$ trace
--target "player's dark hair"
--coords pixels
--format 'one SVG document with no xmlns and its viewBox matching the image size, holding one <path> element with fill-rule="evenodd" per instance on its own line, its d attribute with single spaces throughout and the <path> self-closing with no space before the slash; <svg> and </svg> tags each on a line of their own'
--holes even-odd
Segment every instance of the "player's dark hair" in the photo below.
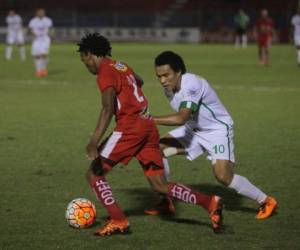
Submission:
<svg viewBox="0 0 300 250">
<path fill-rule="evenodd" d="M 98 33 L 88 33 L 83 37 L 82 37 L 80 41 L 77 45 L 79 46 L 78 52 L 88 53 L 88 52 L 97 56 L 105 57 L 106 56 L 111 56 L 111 51 L 112 49 L 109 40 L 105 37 L 101 35 Z"/>
<path fill-rule="evenodd" d="M 182 57 L 172 51 L 165 51 L 161 53 L 155 58 L 155 66 L 169 65 L 175 72 L 181 72 L 181 74 L 187 73 L 186 72 L 186 67 Z"/>
</svg>

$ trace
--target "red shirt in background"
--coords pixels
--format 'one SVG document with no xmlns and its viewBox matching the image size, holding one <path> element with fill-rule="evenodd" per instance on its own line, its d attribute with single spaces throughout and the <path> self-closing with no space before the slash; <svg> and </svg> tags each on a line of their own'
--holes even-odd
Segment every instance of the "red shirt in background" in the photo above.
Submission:
<svg viewBox="0 0 300 250">
<path fill-rule="evenodd" d="M 273 22 L 271 18 L 269 17 L 261 17 L 256 23 L 257 41 L 260 46 L 268 46 L 271 41 L 273 33 Z"/>
</svg>

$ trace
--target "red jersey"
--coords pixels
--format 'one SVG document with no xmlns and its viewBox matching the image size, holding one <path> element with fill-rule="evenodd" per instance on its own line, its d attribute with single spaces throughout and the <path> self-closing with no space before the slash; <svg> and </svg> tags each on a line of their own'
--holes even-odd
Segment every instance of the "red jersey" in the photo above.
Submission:
<svg viewBox="0 0 300 250">
<path fill-rule="evenodd" d="M 258 37 L 265 37 L 267 38 L 272 37 L 273 33 L 273 22 L 271 18 L 269 17 L 264 17 L 266 18 L 262 18 L 258 19 L 257 23 L 256 24 L 256 29 Z"/>
<path fill-rule="evenodd" d="M 133 70 L 127 65 L 121 62 L 108 58 L 103 58 L 100 64 L 97 79 L 97 83 L 100 90 L 102 92 L 109 87 L 113 87 L 116 93 L 115 114 L 116 121 L 117 125 L 116 130 L 121 130 L 123 131 L 135 129 L 134 123 L 136 123 L 140 119 L 140 114 L 146 111 L 148 107 L 148 102 L 141 90 L 140 85 L 135 78 Z"/>
</svg>

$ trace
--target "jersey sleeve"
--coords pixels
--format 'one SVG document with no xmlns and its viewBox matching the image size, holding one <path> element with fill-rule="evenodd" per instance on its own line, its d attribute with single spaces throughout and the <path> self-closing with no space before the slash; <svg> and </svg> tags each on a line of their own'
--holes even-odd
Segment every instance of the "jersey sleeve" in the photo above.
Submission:
<svg viewBox="0 0 300 250">
<path fill-rule="evenodd" d="M 118 76 L 116 72 L 110 67 L 105 67 L 100 73 L 98 76 L 97 81 L 97 83 L 101 92 L 104 92 L 107 88 L 112 87 L 117 91 L 118 91 L 117 86 L 118 80 Z"/>
<path fill-rule="evenodd" d="M 192 112 L 196 112 L 199 108 L 199 104 L 201 100 L 203 95 L 203 90 L 202 81 L 203 80 L 196 77 L 192 77 L 189 79 L 187 79 L 187 81 L 182 87 L 183 93 L 182 97 L 183 97 L 179 106 L 179 109 L 183 108 L 187 108 L 192 110 Z"/>
<path fill-rule="evenodd" d="M 49 28 L 53 27 L 53 23 L 52 19 L 48 18 L 48 26 Z"/>
<path fill-rule="evenodd" d="M 28 26 L 31 30 L 32 28 L 32 20 L 30 20 L 29 24 L 28 22 Z"/>
<path fill-rule="evenodd" d="M 291 20 L 291 25 L 295 26 L 296 20 L 295 21 L 295 16 L 293 16 Z"/>
</svg>

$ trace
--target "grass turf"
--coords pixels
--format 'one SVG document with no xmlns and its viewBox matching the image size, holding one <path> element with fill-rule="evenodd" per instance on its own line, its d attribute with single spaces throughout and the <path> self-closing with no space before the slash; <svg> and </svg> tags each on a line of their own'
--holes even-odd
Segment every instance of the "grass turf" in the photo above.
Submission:
<svg viewBox="0 0 300 250">
<path fill-rule="evenodd" d="M 231 45 L 140 44 L 113 44 L 113 54 L 115 58 L 125 61 L 135 69 L 145 80 L 144 91 L 149 100 L 151 112 L 155 114 L 164 114 L 171 111 L 154 74 L 153 59 L 160 51 L 172 49 L 182 55 L 189 71 L 199 74 L 208 79 L 235 120 L 235 152 L 237 160 L 236 172 L 245 176 L 267 193 L 275 196 L 279 203 L 278 213 L 267 221 L 254 220 L 257 206 L 253 201 L 243 198 L 218 184 L 212 175 L 209 162 L 202 158 L 189 162 L 181 157 L 175 157 L 170 160 L 173 180 L 184 183 L 208 193 L 216 193 L 224 196 L 226 208 L 224 212 L 226 229 L 224 234 L 218 235 L 213 234 L 206 214 L 203 209 L 184 204 L 178 204 L 178 214 L 173 218 L 164 218 L 144 216 L 143 209 L 155 202 L 155 195 L 151 192 L 139 166 L 134 159 L 127 167 L 118 167 L 107 176 L 116 197 L 129 217 L 132 234 L 97 239 L 92 235 L 96 227 L 100 225 L 106 215 L 85 181 L 84 175 L 88 162 L 85 157 L 85 146 L 98 116 L 100 101 L 94 77 L 90 75 L 81 63 L 74 44 L 52 45 L 48 78 L 35 79 L 32 61 L 19 62 L 16 51 L 12 61 L 7 62 L 0 58 L 0 187 L 1 193 L 0 208 L 0 250 L 37 249 L 128 249 L 132 250 L 183 249 L 299 249 L 300 243 L 299 232 L 300 189 L 299 178 L 300 118 L 299 114 L 300 98 L 300 69 L 295 62 L 295 52 L 293 46 L 273 46 L 271 50 L 271 67 L 257 66 L 256 47 L 252 46 L 244 50 L 234 50 Z M 95 201 L 99 217 L 92 228 L 81 230 L 69 228 L 64 219 L 64 210 L 68 202 L 77 197 L 85 197 Z M 161 135 L 171 128 L 160 127 Z M 0 45 L 0 54 L 4 55 L 4 45 Z"/>
</svg>

